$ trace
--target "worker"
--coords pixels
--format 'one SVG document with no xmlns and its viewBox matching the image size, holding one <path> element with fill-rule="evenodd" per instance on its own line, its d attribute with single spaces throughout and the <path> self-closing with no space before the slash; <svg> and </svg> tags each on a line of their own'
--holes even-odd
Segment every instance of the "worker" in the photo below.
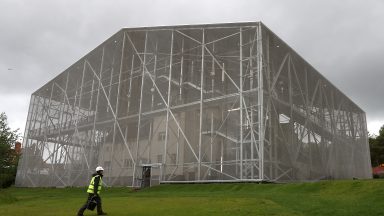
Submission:
<svg viewBox="0 0 384 216">
<path fill-rule="evenodd" d="M 97 203 L 97 214 L 100 215 L 107 215 L 107 213 L 103 212 L 102 208 L 102 204 L 100 194 L 103 182 L 102 181 L 103 173 L 104 169 L 100 166 L 99 165 L 96 169 L 96 173 L 93 174 L 87 191 L 88 195 L 87 201 L 86 202 L 79 210 L 77 214 L 79 216 L 83 216 L 84 211 L 86 210 L 90 201 L 90 200 L 94 199 Z"/>
</svg>

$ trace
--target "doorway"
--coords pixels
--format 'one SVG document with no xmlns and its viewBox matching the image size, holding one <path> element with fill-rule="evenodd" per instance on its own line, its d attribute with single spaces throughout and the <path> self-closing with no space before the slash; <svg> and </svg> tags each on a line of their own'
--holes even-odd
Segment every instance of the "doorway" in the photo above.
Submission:
<svg viewBox="0 0 384 216">
<path fill-rule="evenodd" d="M 143 188 L 150 187 L 151 185 L 151 166 L 143 166 L 142 173 L 142 177 L 141 188 Z"/>
</svg>

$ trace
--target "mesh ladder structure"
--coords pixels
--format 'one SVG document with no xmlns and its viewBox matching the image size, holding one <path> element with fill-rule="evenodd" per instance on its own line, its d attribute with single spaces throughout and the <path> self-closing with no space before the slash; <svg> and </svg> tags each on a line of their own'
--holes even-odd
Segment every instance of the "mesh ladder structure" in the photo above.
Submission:
<svg viewBox="0 0 384 216">
<path fill-rule="evenodd" d="M 23 152 L 17 172 L 16 185 L 26 187 L 49 186 L 86 186 L 95 167 L 101 165 L 105 170 L 104 182 L 108 185 L 140 186 L 144 167 L 153 166 L 150 173 L 152 183 L 173 182 L 212 182 L 263 181 L 282 182 L 327 179 L 371 178 L 371 171 L 365 113 L 286 44 L 260 22 L 244 23 L 174 26 L 122 29 L 38 90 L 32 94 L 26 126 Z"/>
</svg>

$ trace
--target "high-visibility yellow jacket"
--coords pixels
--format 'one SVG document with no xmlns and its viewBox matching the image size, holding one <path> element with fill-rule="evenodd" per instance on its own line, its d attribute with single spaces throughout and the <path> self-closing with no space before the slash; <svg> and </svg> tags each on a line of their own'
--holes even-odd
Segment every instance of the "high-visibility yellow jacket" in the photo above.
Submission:
<svg viewBox="0 0 384 216">
<path fill-rule="evenodd" d="M 87 192 L 89 193 L 96 194 L 100 194 L 100 192 L 102 188 L 102 177 L 100 175 L 96 175 L 94 176 L 93 176 L 90 182 Z"/>
</svg>

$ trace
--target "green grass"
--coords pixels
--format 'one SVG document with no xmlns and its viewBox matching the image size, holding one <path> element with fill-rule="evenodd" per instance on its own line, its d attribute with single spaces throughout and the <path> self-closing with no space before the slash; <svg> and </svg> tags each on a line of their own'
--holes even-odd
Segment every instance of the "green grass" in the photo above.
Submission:
<svg viewBox="0 0 384 216">
<path fill-rule="evenodd" d="M 313 183 L 279 184 L 254 184 L 250 183 L 238 184 L 220 184 L 162 185 L 135 192 L 127 188 L 104 188 L 102 194 L 104 210 L 110 215 L 168 215 L 181 215 L 185 216 L 194 215 L 237 215 L 263 215 L 267 216 L 276 215 L 282 216 L 305 215 L 330 215 L 334 216 L 343 215 L 351 216 L 384 215 L 384 180 L 352 180 L 350 181 L 325 181 Z M 9 188 L 0 191 L 0 215 L 5 216 L 12 215 L 53 216 L 76 215 L 77 210 L 85 201 L 87 195 L 84 188 L 66 188 L 62 189 L 48 188 Z M 96 212 L 86 211 L 84 215 L 96 215 Z"/>
</svg>

